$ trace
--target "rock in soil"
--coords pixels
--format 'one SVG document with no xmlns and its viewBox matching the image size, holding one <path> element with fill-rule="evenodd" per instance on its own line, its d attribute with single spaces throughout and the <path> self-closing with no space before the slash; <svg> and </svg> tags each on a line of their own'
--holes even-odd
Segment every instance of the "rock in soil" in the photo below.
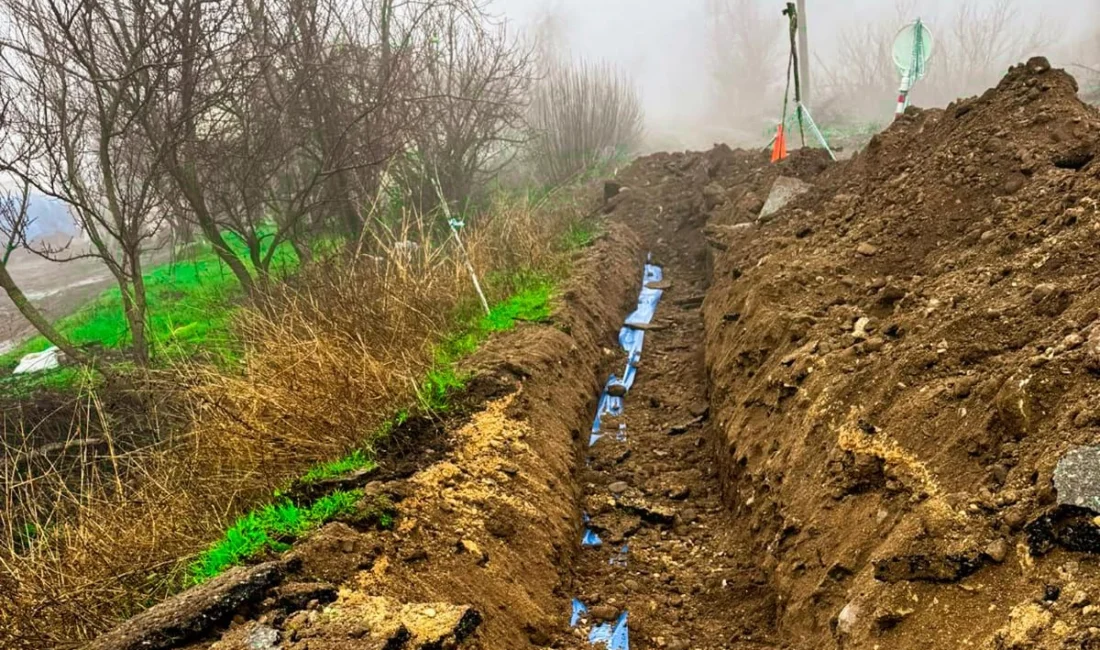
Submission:
<svg viewBox="0 0 1100 650">
<path fill-rule="evenodd" d="M 779 176 L 773 183 L 767 199 L 759 215 L 759 219 L 763 222 L 767 221 L 780 210 L 793 200 L 811 189 L 811 185 L 795 177 Z"/>
<path fill-rule="evenodd" d="M 305 608 L 312 603 L 323 605 L 333 602 L 337 597 L 337 588 L 331 584 L 323 582 L 313 582 L 307 583 L 295 582 L 281 585 L 274 590 L 275 606 L 280 609 L 290 612 Z"/>
<path fill-rule="evenodd" d="M 1089 447 L 1075 447 L 1066 452 L 1059 460 L 1054 472 L 1054 481 L 1058 504 L 1084 507 L 1100 514 L 1100 447 L 1091 446 Z"/>
<path fill-rule="evenodd" d="M 455 648 L 473 634 L 482 623 L 482 614 L 468 606 L 445 603 L 416 603 L 402 604 L 386 598 L 349 594 L 329 607 L 318 617 L 309 617 L 286 624 L 295 641 L 285 644 L 284 650 L 307 650 L 311 648 L 346 648 L 350 650 L 384 650 L 388 648 L 414 648 L 426 650 L 434 648 Z"/>
</svg>

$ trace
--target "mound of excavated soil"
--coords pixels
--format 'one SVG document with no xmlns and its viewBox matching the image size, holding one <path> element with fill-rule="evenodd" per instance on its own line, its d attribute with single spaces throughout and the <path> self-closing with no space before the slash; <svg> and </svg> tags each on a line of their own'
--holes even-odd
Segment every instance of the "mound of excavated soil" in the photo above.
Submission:
<svg viewBox="0 0 1100 650">
<path fill-rule="evenodd" d="M 720 187 L 697 184 L 698 200 L 709 209 L 713 280 L 705 304 L 708 376 L 724 489 L 776 591 L 777 637 L 798 647 L 942 647 L 1037 648 L 1100 647 L 1100 573 L 1100 531 L 1087 512 L 1058 507 L 1052 477 L 1057 460 L 1072 446 L 1100 444 L 1100 270 L 1099 264 L 1100 113 L 1077 100 L 1075 80 L 1038 58 L 1012 69 L 995 89 L 942 110 L 911 110 L 852 160 L 814 175 L 804 162 L 784 163 L 815 186 L 762 225 L 742 225 L 754 215 L 769 177 L 760 155 L 719 149 L 681 160 L 683 167 L 705 169 Z"/>
</svg>

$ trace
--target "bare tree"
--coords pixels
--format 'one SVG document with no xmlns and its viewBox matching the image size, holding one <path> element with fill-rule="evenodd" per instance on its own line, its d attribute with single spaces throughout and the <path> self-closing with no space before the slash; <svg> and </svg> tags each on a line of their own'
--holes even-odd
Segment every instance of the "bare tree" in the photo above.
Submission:
<svg viewBox="0 0 1100 650">
<path fill-rule="evenodd" d="M 4 250 L 0 265 L 0 286 L 20 313 L 39 333 L 71 359 L 90 366 L 94 366 L 93 360 L 73 344 L 52 325 L 42 312 L 35 307 L 25 295 L 9 272 L 8 265 L 12 253 L 26 237 L 26 231 L 32 222 L 29 215 L 30 185 L 24 181 L 19 192 L 9 192 L 0 198 L 0 231 L 4 238 Z"/>
<path fill-rule="evenodd" d="M 12 28 L 2 44 L 0 79 L 9 102 L 4 146 L 0 150 L 0 167 L 41 193 L 67 202 L 92 246 L 85 250 L 39 248 L 37 252 L 57 261 L 92 256 L 101 259 L 117 282 L 133 345 L 133 358 L 140 366 L 149 363 L 149 347 L 145 332 L 147 306 L 142 260 L 163 217 L 157 186 L 161 162 L 147 150 L 135 126 L 147 100 L 136 80 L 153 64 L 147 45 L 155 38 L 156 23 L 146 20 L 147 0 L 111 4 L 87 3 L 76 0 L 4 0 L 0 5 Z"/>
<path fill-rule="evenodd" d="M 938 102 L 949 101 L 960 95 L 979 92 L 997 82 L 1010 65 L 1038 52 L 1053 42 L 1055 31 L 1042 13 L 1035 19 L 1025 19 L 1021 12 L 1019 0 L 997 0 L 982 4 L 974 0 L 963 0 L 957 4 L 950 23 L 944 28 L 935 65 L 930 71 L 928 85 Z"/>
<path fill-rule="evenodd" d="M 29 212 L 30 194 L 30 185 L 25 180 L 21 185 L 21 189 L 17 196 L 10 192 L 4 196 L 0 205 L 0 235 L 4 240 L 2 257 L 0 263 L 7 265 L 13 252 L 19 249 L 22 242 L 27 239 L 27 233 L 34 221 Z"/>
<path fill-rule="evenodd" d="M 391 164 L 415 151 L 415 134 L 431 128 L 433 113 L 440 103 L 426 80 L 432 57 L 437 54 L 442 34 L 434 28 L 445 23 L 444 16 L 451 12 L 479 17 L 484 17 L 479 0 L 438 0 L 423 2 L 408 0 L 389 2 L 385 0 L 364 0 L 365 8 L 358 18 L 341 20 L 341 38 L 355 44 L 354 49 L 345 48 L 336 68 L 350 83 L 349 95 L 357 101 L 344 111 L 343 123 L 348 125 L 346 139 L 360 163 L 346 173 L 348 179 L 346 199 L 358 213 L 355 220 L 359 230 L 356 245 L 368 239 L 366 227 L 374 225 L 365 218 L 372 209 Z M 381 57 L 376 56 L 372 34 L 381 38 Z"/>
<path fill-rule="evenodd" d="M 535 71 L 534 51 L 510 35 L 505 26 L 487 22 L 482 16 L 451 8 L 436 17 L 430 29 L 435 36 L 422 73 L 422 94 L 430 100 L 428 119 L 410 134 L 416 154 L 405 159 L 409 164 L 400 165 L 404 186 L 420 189 L 414 198 L 425 208 L 436 202 L 434 183 L 437 179 L 447 201 L 465 202 L 472 198 L 477 189 L 514 159 L 525 140 L 525 109 Z"/>
<path fill-rule="evenodd" d="M 746 117 L 755 117 L 774 109 L 774 98 L 767 92 L 768 88 L 781 81 L 786 70 L 787 50 L 784 28 L 787 23 L 777 8 L 754 0 L 707 0 L 706 8 L 709 63 L 713 94 L 713 110 L 725 120 L 735 123 Z"/>
<path fill-rule="evenodd" d="M 55 261 L 90 256 L 101 258 L 118 283 L 138 365 L 150 362 L 142 255 L 165 240 L 169 228 L 189 239 L 192 226 L 199 231 L 249 294 L 266 284 L 278 249 L 289 241 L 303 258 L 309 257 L 309 239 L 324 229 L 336 229 L 351 245 L 363 240 L 364 215 L 393 161 L 412 152 L 441 179 L 449 198 L 466 198 L 507 159 L 521 131 L 524 101 L 531 78 L 531 54 L 501 26 L 491 23 L 478 0 L 233 0 L 211 4 L 202 0 L 122 0 L 107 4 L 70 0 L 0 0 L 0 8 L 12 27 L 0 53 L 0 82 L 11 104 L 0 154 L 0 167 L 39 192 L 68 203 L 91 244 L 87 249 L 37 250 Z M 598 148 L 628 144 L 637 137 L 639 108 L 626 83 L 606 69 L 583 69 L 595 82 L 593 101 L 611 100 L 624 126 L 607 141 L 583 142 Z M 607 120 L 606 107 L 589 121 Z"/>
<path fill-rule="evenodd" d="M 530 30 L 533 39 L 535 51 L 541 68 L 544 73 L 553 65 L 567 58 L 567 35 L 569 28 L 569 20 L 559 1 L 548 8 L 544 8 L 537 16 Z"/>
<path fill-rule="evenodd" d="M 641 141 L 644 117 L 638 92 L 629 77 L 608 63 L 594 64 L 580 62 L 571 65 L 556 63 L 533 92 L 529 121 L 534 131 L 532 153 L 537 172 L 546 182 L 561 182 L 607 160 L 632 152 Z"/>
<path fill-rule="evenodd" d="M 900 79 L 892 59 L 892 47 L 898 28 L 914 19 L 915 0 L 896 0 L 888 13 L 879 17 L 850 24 L 838 33 L 836 53 L 829 62 L 817 56 L 818 69 L 823 73 L 820 78 L 817 106 L 821 109 L 822 117 L 826 119 L 833 113 L 840 113 L 861 118 L 884 115 L 896 106 L 896 97 Z"/>
<path fill-rule="evenodd" d="M 199 0 L 180 0 L 144 7 L 142 22 L 151 21 L 159 28 L 150 44 L 150 61 L 156 62 L 134 73 L 144 107 L 135 118 L 153 158 L 161 162 L 170 192 L 177 197 L 215 252 L 236 277 L 244 290 L 251 295 L 254 287 L 251 275 L 225 238 L 202 172 L 227 161 L 210 159 L 201 143 L 203 138 L 218 134 L 222 128 L 234 128 L 220 104 L 225 97 L 250 82 L 253 74 L 248 57 L 226 56 L 242 45 L 246 28 L 242 6 L 236 2 L 206 3 Z"/>
</svg>

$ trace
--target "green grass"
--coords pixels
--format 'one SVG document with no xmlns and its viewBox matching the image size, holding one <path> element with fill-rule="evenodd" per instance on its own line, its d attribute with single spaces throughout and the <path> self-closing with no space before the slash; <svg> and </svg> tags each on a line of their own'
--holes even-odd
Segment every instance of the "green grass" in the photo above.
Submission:
<svg viewBox="0 0 1100 650">
<path fill-rule="evenodd" d="M 305 508 L 286 500 L 282 500 L 249 512 L 238 519 L 220 540 L 200 555 L 188 568 L 189 583 L 198 584 L 207 581 L 229 568 L 268 552 L 283 552 L 289 548 L 289 543 L 324 524 L 342 516 L 349 516 L 355 512 L 357 503 L 362 497 L 362 490 L 334 491 Z"/>
<path fill-rule="evenodd" d="M 4 396 L 11 398 L 26 398 L 43 391 L 69 391 L 82 387 L 96 387 L 102 379 L 97 375 L 84 368 L 71 366 L 66 366 L 58 368 L 29 374 L 15 375 L 0 378 L 0 384 L 3 388 Z"/>
<path fill-rule="evenodd" d="M 147 297 L 147 336 L 154 356 L 163 361 L 200 355 L 222 367 L 228 367 L 239 359 L 239 347 L 230 334 L 230 323 L 241 288 L 236 278 L 208 245 L 196 245 L 192 259 L 153 266 L 144 275 Z M 133 344 L 123 310 L 120 290 L 114 286 L 73 314 L 58 320 L 55 324 L 58 330 L 76 345 L 97 345 L 109 350 L 124 350 Z M 13 368 L 22 356 L 47 349 L 51 345 L 44 337 L 36 336 L 0 358 L 0 367 Z M 297 266 L 297 257 L 288 243 L 276 252 L 272 268 L 284 272 Z M 70 378 L 63 369 L 53 373 L 37 373 L 36 382 L 64 387 Z M 245 244 L 234 236 L 226 236 L 238 256 L 246 256 Z"/>
<path fill-rule="evenodd" d="M 563 249 L 567 251 L 574 251 L 589 247 L 597 240 L 602 233 L 601 229 L 593 222 L 585 220 L 575 222 L 571 224 L 566 232 L 562 235 L 560 244 Z"/>
<path fill-rule="evenodd" d="M 552 314 L 553 282 L 547 275 L 529 272 L 507 276 L 507 282 L 512 285 L 514 290 L 508 298 L 492 306 L 488 314 L 468 315 L 459 321 L 465 323 L 457 332 L 435 348 L 433 365 L 417 390 L 419 408 L 426 412 L 443 413 L 450 409 L 449 397 L 465 387 L 468 378 L 457 369 L 457 362 L 472 353 L 491 334 L 512 329 L 520 322 L 545 322 Z M 490 278 L 490 284 L 504 283 L 498 278 Z"/>
<path fill-rule="evenodd" d="M 316 465 L 298 479 L 299 483 L 307 484 L 334 478 L 362 469 L 373 469 L 377 467 L 373 459 L 368 458 L 364 450 L 358 449 L 341 459 Z M 387 433 L 390 427 L 386 427 Z"/>
</svg>

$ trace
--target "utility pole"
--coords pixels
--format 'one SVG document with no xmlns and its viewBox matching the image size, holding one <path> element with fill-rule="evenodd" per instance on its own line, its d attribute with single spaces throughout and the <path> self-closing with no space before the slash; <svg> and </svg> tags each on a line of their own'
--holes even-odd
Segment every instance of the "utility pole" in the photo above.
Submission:
<svg viewBox="0 0 1100 650">
<path fill-rule="evenodd" d="M 810 59 L 808 40 L 807 19 L 805 0 L 797 0 L 799 62 L 801 82 L 801 95 L 803 103 L 807 105 L 812 105 L 811 92 Z"/>
</svg>

